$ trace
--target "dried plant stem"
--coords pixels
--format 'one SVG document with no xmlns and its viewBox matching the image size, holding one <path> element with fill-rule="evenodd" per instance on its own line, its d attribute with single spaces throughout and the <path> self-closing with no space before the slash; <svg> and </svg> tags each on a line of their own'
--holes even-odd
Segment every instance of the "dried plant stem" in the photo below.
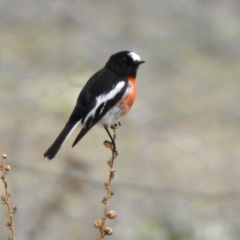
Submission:
<svg viewBox="0 0 240 240">
<path fill-rule="evenodd" d="M 110 227 L 106 227 L 105 224 L 107 218 L 112 219 L 116 218 L 117 213 L 113 210 L 108 212 L 108 210 L 110 199 L 114 194 L 114 192 L 111 187 L 111 183 L 113 178 L 114 178 L 115 173 L 115 169 L 113 168 L 114 164 L 114 161 L 118 154 L 116 147 L 115 138 L 116 140 L 116 131 L 117 125 L 116 125 L 112 127 L 113 131 L 113 136 L 112 138 L 114 142 L 105 141 L 104 144 L 106 147 L 111 149 L 111 157 L 109 161 L 107 162 L 109 166 L 109 173 L 108 180 L 104 184 L 106 190 L 106 194 L 103 198 L 102 202 L 104 205 L 104 211 L 101 220 L 96 220 L 94 223 L 94 227 L 99 228 L 100 234 L 98 240 L 102 240 L 105 236 L 106 235 L 110 235 L 113 233 L 113 229 Z"/>
<path fill-rule="evenodd" d="M 11 206 L 10 201 L 11 195 L 9 191 L 8 190 L 8 186 L 6 176 L 7 174 L 11 169 L 10 165 L 5 165 L 5 160 L 7 159 L 7 155 L 5 154 L 2 155 L 2 160 L 0 166 L 0 168 L 2 172 L 1 178 L 3 182 L 5 191 L 5 196 L 1 196 L 2 203 L 7 206 L 9 219 L 6 224 L 6 227 L 8 227 L 11 233 L 11 237 L 8 237 L 8 240 L 15 240 L 14 227 L 13 214 L 17 211 L 17 207 L 13 205 L 14 206 Z"/>
</svg>

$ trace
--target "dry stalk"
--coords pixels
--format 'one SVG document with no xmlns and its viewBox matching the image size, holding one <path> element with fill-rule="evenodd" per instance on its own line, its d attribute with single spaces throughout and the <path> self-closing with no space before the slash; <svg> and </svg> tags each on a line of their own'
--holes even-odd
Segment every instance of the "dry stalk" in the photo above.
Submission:
<svg viewBox="0 0 240 240">
<path fill-rule="evenodd" d="M 114 210 L 108 211 L 108 210 L 110 199 L 114 194 L 114 192 L 112 189 L 111 184 L 112 180 L 114 177 L 115 173 L 115 169 L 113 168 L 114 164 L 114 161 L 118 154 L 116 147 L 115 141 L 116 137 L 116 131 L 117 125 L 116 125 L 112 127 L 113 131 L 113 140 L 114 142 L 105 141 L 104 144 L 107 148 L 111 149 L 111 157 L 109 161 L 107 162 L 109 166 L 109 174 L 108 179 L 104 184 L 106 191 L 106 195 L 103 197 L 102 202 L 104 205 L 104 210 L 103 215 L 100 220 L 97 220 L 94 222 L 94 226 L 99 229 L 99 238 L 96 240 L 102 240 L 106 235 L 110 235 L 113 233 L 113 229 L 111 227 L 105 226 L 105 223 L 107 218 L 112 219 L 116 218 L 117 214 Z"/>
<path fill-rule="evenodd" d="M 9 172 L 11 169 L 10 165 L 5 165 L 5 161 L 7 160 L 7 155 L 5 154 L 2 155 L 2 160 L 0 166 L 0 168 L 2 172 L 1 178 L 3 182 L 5 191 L 5 196 L 1 196 L 1 200 L 3 204 L 7 206 L 8 214 L 9 219 L 8 220 L 6 224 L 6 227 L 10 230 L 11 234 L 11 237 L 8 237 L 8 240 L 15 240 L 14 226 L 13 215 L 17 210 L 17 207 L 13 205 L 14 206 L 11 206 L 10 201 L 11 195 L 9 191 L 8 190 L 8 185 L 7 181 L 6 176 Z"/>
</svg>

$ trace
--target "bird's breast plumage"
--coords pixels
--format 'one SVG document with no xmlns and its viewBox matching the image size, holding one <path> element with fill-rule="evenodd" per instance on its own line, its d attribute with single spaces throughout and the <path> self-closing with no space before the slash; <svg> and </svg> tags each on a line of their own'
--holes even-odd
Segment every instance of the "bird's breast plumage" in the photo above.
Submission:
<svg viewBox="0 0 240 240">
<path fill-rule="evenodd" d="M 101 120 L 101 123 L 106 126 L 111 126 L 117 123 L 122 116 L 126 115 L 134 103 L 134 102 L 136 98 L 136 90 L 137 92 L 136 86 L 136 82 L 135 78 L 131 77 L 128 77 L 128 85 L 124 94 L 121 99 L 117 102 L 117 104 L 110 109 L 103 117 Z"/>
<path fill-rule="evenodd" d="M 135 78 L 131 77 L 128 77 L 128 86 L 124 95 L 122 98 L 117 104 L 120 108 L 121 110 L 121 116 L 122 116 L 126 115 L 134 103 L 136 98 L 137 91 L 136 82 Z"/>
</svg>

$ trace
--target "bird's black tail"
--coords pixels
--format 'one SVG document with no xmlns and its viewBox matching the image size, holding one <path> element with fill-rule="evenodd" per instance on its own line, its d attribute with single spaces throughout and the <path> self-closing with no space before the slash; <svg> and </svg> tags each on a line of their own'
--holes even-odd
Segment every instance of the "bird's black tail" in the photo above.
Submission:
<svg viewBox="0 0 240 240">
<path fill-rule="evenodd" d="M 54 142 L 44 154 L 43 157 L 47 157 L 49 160 L 53 159 L 59 150 L 61 146 L 70 133 L 73 128 L 74 130 L 74 128 L 77 123 L 67 123 L 59 135 Z"/>
</svg>

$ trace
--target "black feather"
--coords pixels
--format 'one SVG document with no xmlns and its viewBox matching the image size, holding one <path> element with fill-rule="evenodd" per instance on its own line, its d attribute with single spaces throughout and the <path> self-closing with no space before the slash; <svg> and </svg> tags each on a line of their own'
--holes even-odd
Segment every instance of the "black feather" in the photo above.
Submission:
<svg viewBox="0 0 240 240">
<path fill-rule="evenodd" d="M 65 126 L 59 135 L 54 142 L 44 154 L 43 157 L 47 157 L 49 160 L 53 159 L 59 150 L 62 144 L 65 140 L 69 133 L 71 131 L 75 124 L 71 123 L 73 124 L 66 124 Z"/>
</svg>

